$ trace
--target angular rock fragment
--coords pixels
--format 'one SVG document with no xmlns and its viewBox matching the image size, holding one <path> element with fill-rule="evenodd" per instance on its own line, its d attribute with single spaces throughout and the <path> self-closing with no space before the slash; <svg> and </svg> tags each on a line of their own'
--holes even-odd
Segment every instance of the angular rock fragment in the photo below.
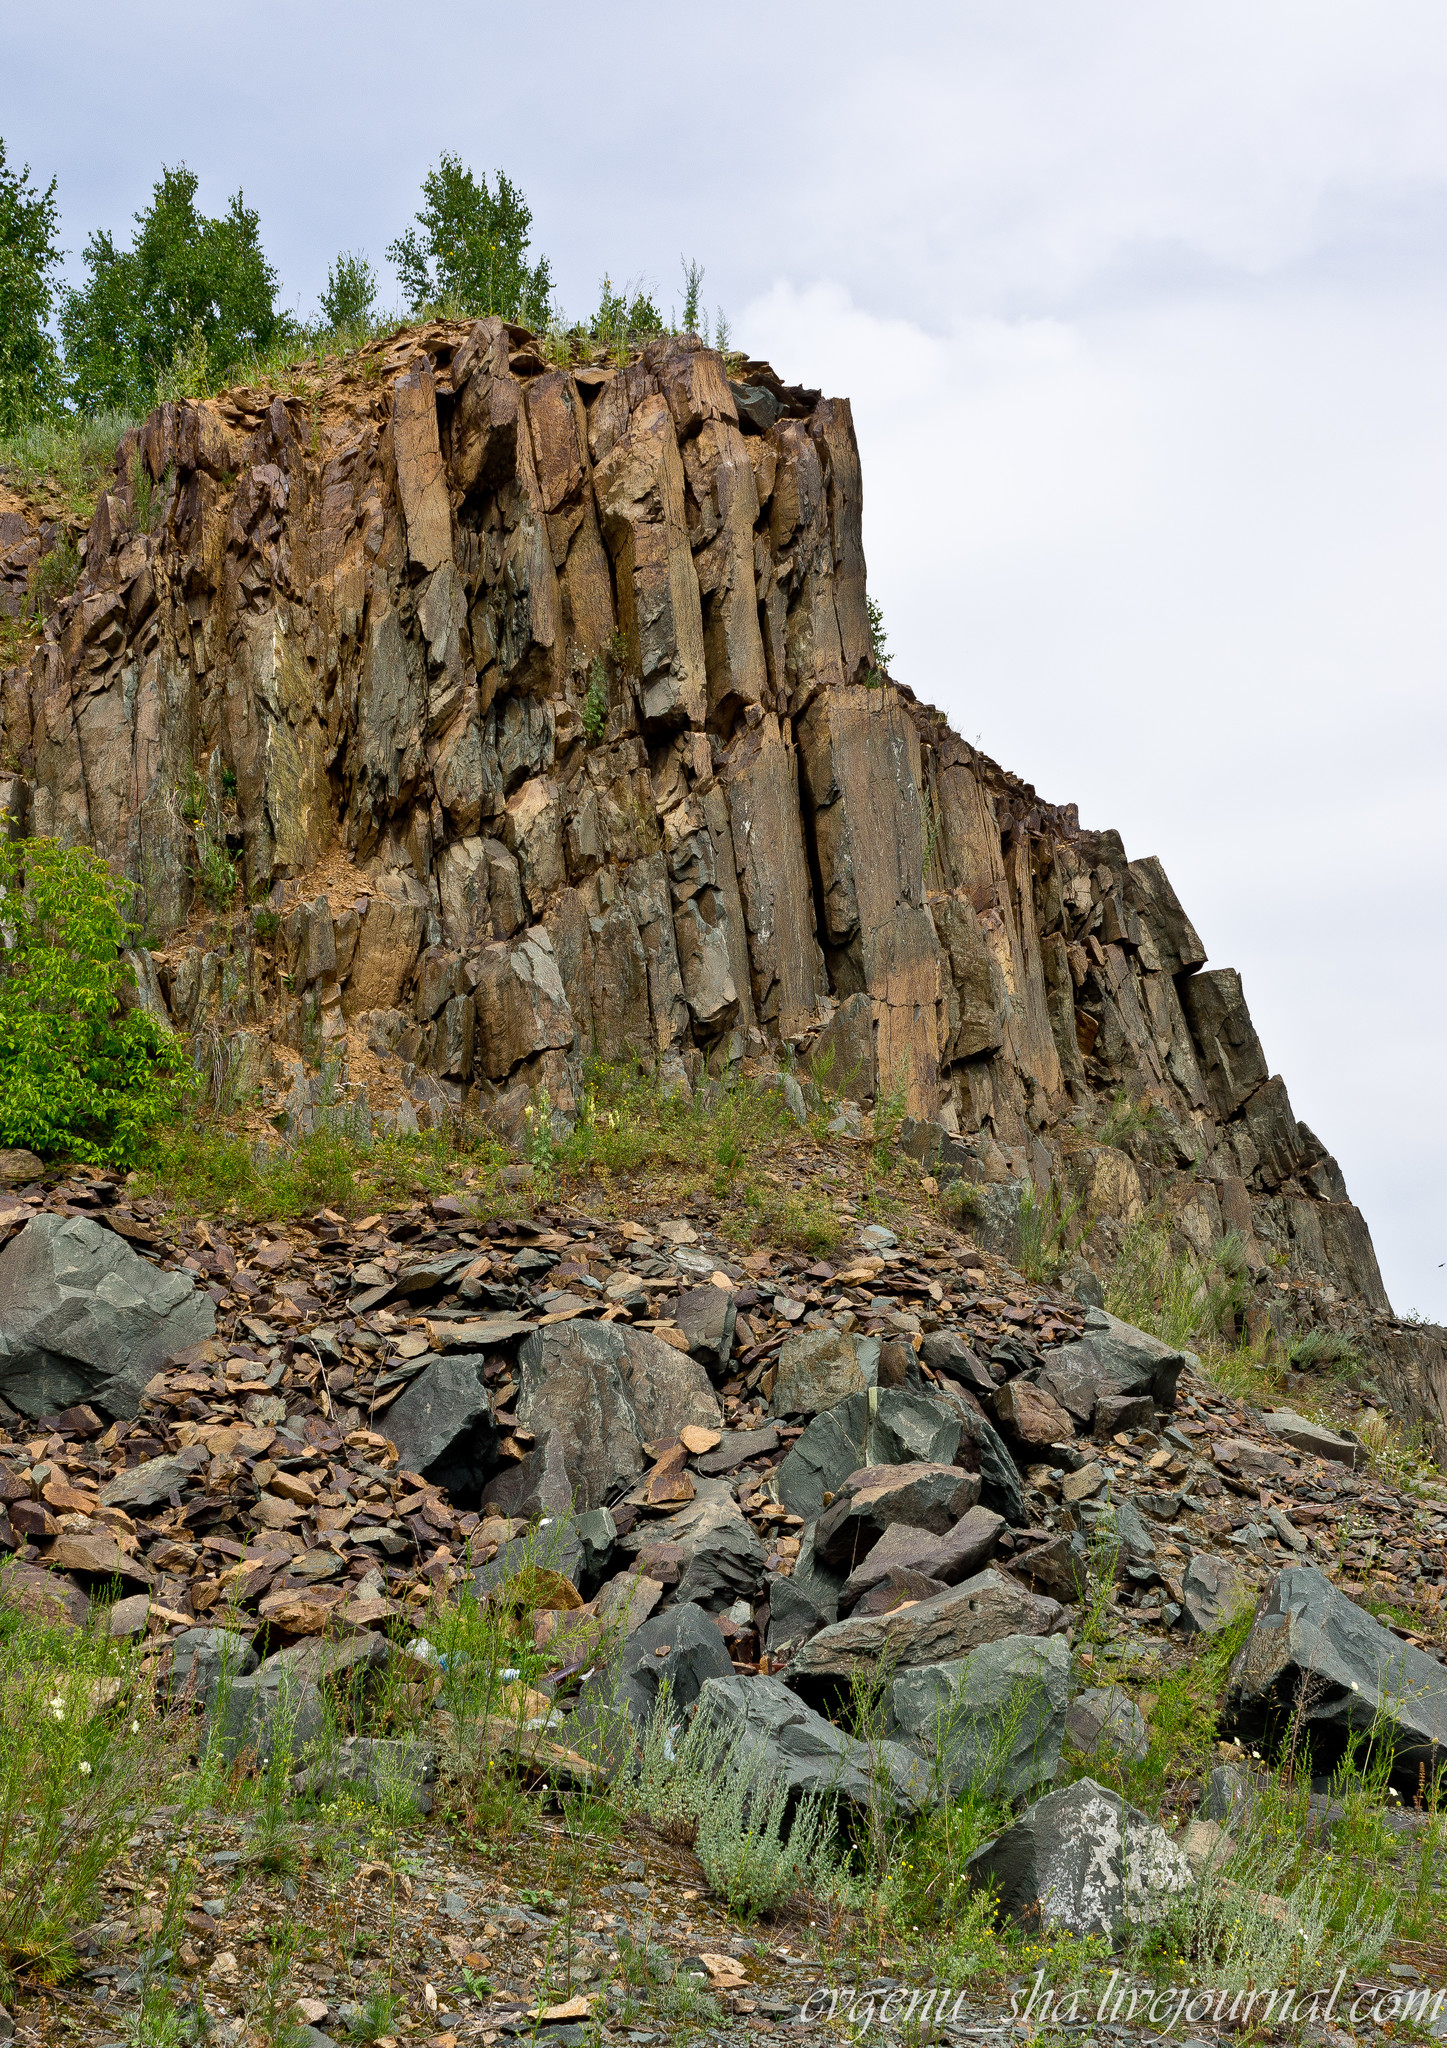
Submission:
<svg viewBox="0 0 1447 2048">
<path fill-rule="evenodd" d="M 1355 1604 L 1315 1567 L 1293 1566 L 1278 1575 L 1259 1606 L 1250 1634 L 1227 1674 L 1226 1724 L 1249 1736 L 1275 1735 L 1295 1712 L 1319 1772 L 1330 1767 L 1344 1751 L 1351 1730 L 1390 1746 L 1396 1770 L 1415 1784 L 1419 1763 L 1432 1775 L 1447 1759 L 1447 1670 L 1425 1651 L 1403 1642 Z"/>
<path fill-rule="evenodd" d="M 673 1317 L 688 1340 L 689 1351 L 716 1379 L 726 1375 L 733 1344 L 736 1309 L 730 1290 L 708 1284 L 681 1292 L 674 1305 Z"/>
<path fill-rule="evenodd" d="M 1103 1748 L 1135 1761 L 1144 1760 L 1149 1748 L 1149 1735 L 1143 1715 L 1134 1700 L 1119 1686 L 1088 1688 L 1072 1702 L 1066 1716 L 1066 1729 L 1075 1746 L 1088 1756 Z"/>
<path fill-rule="evenodd" d="M 880 1340 L 825 1328 L 801 1333 L 787 1339 L 781 1349 L 770 1406 L 777 1417 L 815 1415 L 835 1407 L 849 1396 L 861 1394 L 876 1383 L 880 1354 Z"/>
<path fill-rule="evenodd" d="M 777 1470 L 778 1499 L 791 1511 L 812 1522 L 823 1511 L 825 1492 L 836 1492 L 850 1474 L 868 1464 L 883 1465 L 908 1462 L 951 1463 L 960 1442 L 961 1420 L 954 1410 L 934 1398 L 907 1390 L 883 1389 L 873 1399 L 865 1394 L 854 1394 L 812 1420 Z"/>
<path fill-rule="evenodd" d="M 985 1643 L 1012 1634 L 1047 1635 L 1065 1627 L 1065 1610 L 1056 1601 L 1032 1593 L 1006 1574 L 988 1569 L 937 1597 L 879 1618 L 850 1619 L 836 1623 L 807 1642 L 790 1665 L 791 1684 L 862 1677 L 886 1662 L 898 1669 L 950 1661 Z"/>
<path fill-rule="evenodd" d="M 987 1799 L 1013 1799 L 1054 1778 L 1059 1768 L 1070 1682 L 1070 1650 L 1063 1636 L 1011 1635 L 975 1648 L 967 1657 L 904 1671 L 890 1681 L 886 1694 L 885 1732 L 913 1746 L 930 1761 L 936 1798 L 957 1798 L 968 1786 Z"/>
<path fill-rule="evenodd" d="M 1189 1633 L 1216 1633 L 1250 1600 L 1247 1583 L 1239 1567 L 1232 1561 L 1207 1553 L 1200 1553 L 1191 1560 L 1183 1579 L 1182 1626 Z"/>
<path fill-rule="evenodd" d="M 971 1884 L 994 1883 L 1001 1912 L 1025 1929 L 1114 1938 L 1128 1926 L 1157 1922 L 1192 1884 L 1191 1868 L 1180 1848 L 1159 1827 L 1121 1797 L 1086 1778 L 1033 1804 L 1010 1829 L 973 1853 L 965 1868 Z"/>
<path fill-rule="evenodd" d="M 582 1746 L 584 1730 L 590 1725 L 604 1733 L 623 1715 L 637 1731 L 646 1726 L 664 1687 L 668 1688 L 671 1716 L 678 1721 L 692 1708 L 708 1678 L 733 1678 L 733 1667 L 722 1634 L 710 1615 L 690 1602 L 653 1615 L 625 1639 L 605 1669 L 586 1681 L 570 1739 Z"/>
<path fill-rule="evenodd" d="M 978 1500 L 979 1480 L 951 1465 L 910 1463 L 899 1465 L 869 1467 L 850 1475 L 841 1485 L 835 1500 L 821 1515 L 815 1529 L 815 1555 L 826 1568 L 848 1574 L 893 1524 L 902 1523 L 943 1537 Z"/>
<path fill-rule="evenodd" d="M 454 1353 L 427 1366 L 397 1399 L 387 1413 L 387 1431 L 398 1450 L 402 1466 L 445 1488 L 454 1504 L 467 1509 L 477 1505 L 493 1462 L 497 1435 L 491 1403 L 483 1382 L 484 1354 Z"/>
<path fill-rule="evenodd" d="M 868 1743 L 857 1740 L 808 1707 L 777 1678 L 762 1676 L 709 1677 L 700 1691 L 698 1712 L 714 1725 L 728 1731 L 737 1746 L 732 1755 L 733 1767 L 757 1767 L 771 1780 L 784 1782 L 793 1796 L 813 1795 L 869 1814 L 882 1799 L 905 1814 L 916 1814 L 929 1803 L 929 1773 L 919 1757 L 901 1743 L 887 1739 Z"/>
<path fill-rule="evenodd" d="M 1353 1469 L 1367 1462 L 1367 1453 L 1360 1443 L 1331 1431 L 1289 1410 L 1276 1410 L 1263 1415 L 1262 1422 L 1271 1433 L 1304 1454 L 1344 1464 Z"/>
<path fill-rule="evenodd" d="M 134 1253 L 118 1235 L 83 1216 L 62 1217 L 47 1213 L 35 1216 L 0 1253 L 0 1394 L 25 1416 L 37 1417 L 86 1400 L 114 1419 L 134 1417 L 146 1385 L 166 1359 L 210 1337 L 215 1329 L 215 1307 L 187 1273 L 164 1273 Z"/>
</svg>

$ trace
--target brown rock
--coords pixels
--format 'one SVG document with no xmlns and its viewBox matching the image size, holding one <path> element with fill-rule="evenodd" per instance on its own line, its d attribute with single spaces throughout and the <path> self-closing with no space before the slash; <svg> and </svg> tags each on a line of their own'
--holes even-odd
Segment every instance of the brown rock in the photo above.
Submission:
<svg viewBox="0 0 1447 2048">
<path fill-rule="evenodd" d="M 1007 1382 L 997 1390 L 994 1399 L 995 1413 L 1003 1429 L 1013 1438 L 1028 1447 L 1042 1449 L 1074 1437 L 1074 1423 L 1070 1414 L 1042 1388 L 1018 1379 Z"/>
<path fill-rule="evenodd" d="M 69 1530 L 61 1533 L 47 1547 L 43 1554 L 44 1561 L 52 1570 L 85 1573 L 107 1578 L 114 1577 L 148 1587 L 154 1584 L 154 1573 L 136 1557 L 123 1550 L 111 1533 L 98 1530 Z"/>
<path fill-rule="evenodd" d="M 0 1577 L 0 1600 L 42 1623 L 84 1628 L 89 1618 L 89 1600 L 85 1592 L 61 1572 L 26 1563 L 11 1562 Z"/>
<path fill-rule="evenodd" d="M 980 1644 L 1013 1634 L 1051 1634 L 1064 1625 L 1064 1610 L 1054 1601 L 1027 1591 L 1019 1582 L 1000 1572 L 987 1569 L 945 1593 L 883 1617 L 851 1618 L 826 1628 L 804 1645 L 790 1665 L 790 1684 L 846 1680 L 887 1666 L 900 1669 L 962 1657 Z"/>
<path fill-rule="evenodd" d="M 438 432 L 435 386 L 429 361 L 419 356 L 408 371 L 395 379 L 392 425 L 393 451 L 411 561 L 426 571 L 434 570 L 451 555 L 451 517 Z"/>
</svg>

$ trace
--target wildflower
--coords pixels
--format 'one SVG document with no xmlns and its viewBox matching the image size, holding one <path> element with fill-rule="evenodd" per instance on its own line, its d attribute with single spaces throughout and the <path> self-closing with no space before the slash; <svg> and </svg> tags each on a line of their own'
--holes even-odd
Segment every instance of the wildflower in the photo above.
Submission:
<svg viewBox="0 0 1447 2048">
<path fill-rule="evenodd" d="M 140 1725 L 138 1720 L 133 1720 L 130 1728 L 130 1732 L 133 1736 L 138 1734 L 140 1730 Z"/>
<path fill-rule="evenodd" d="M 57 1696 L 51 1699 L 49 1703 L 51 1713 L 57 1721 L 64 1720 L 65 1704 L 63 1697 Z"/>
<path fill-rule="evenodd" d="M 82 1760 L 77 1767 L 81 1776 L 89 1776 L 91 1772 L 91 1766 L 88 1761 Z"/>
</svg>

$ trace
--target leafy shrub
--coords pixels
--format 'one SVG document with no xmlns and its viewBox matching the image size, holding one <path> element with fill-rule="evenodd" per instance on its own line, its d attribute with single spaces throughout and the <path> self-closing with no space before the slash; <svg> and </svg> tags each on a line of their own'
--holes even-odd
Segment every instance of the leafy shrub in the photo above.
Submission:
<svg viewBox="0 0 1447 2048">
<path fill-rule="evenodd" d="M 329 269 L 326 287 L 320 298 L 320 311 L 327 326 L 334 331 L 366 321 L 371 314 L 376 297 L 377 282 L 375 272 L 365 256 L 348 251 L 341 251 Z"/>
<path fill-rule="evenodd" d="M 102 1163 L 129 1164 L 146 1129 L 177 1105 L 186 1058 L 174 1036 L 141 1009 L 119 1010 L 134 974 L 119 954 L 128 937 L 118 884 L 98 855 L 84 848 L 66 849 L 47 839 L 0 843 L 0 1143 Z"/>
<path fill-rule="evenodd" d="M 590 744 L 595 744 L 606 734 L 609 712 L 609 694 L 607 674 L 602 655 L 595 656 L 589 672 L 589 685 L 582 708 L 582 723 L 585 734 Z"/>
<path fill-rule="evenodd" d="M 48 552 L 40 557 L 31 574 L 28 593 L 28 608 L 33 619 L 42 620 L 53 611 L 60 598 L 74 590 L 80 574 L 80 559 L 78 551 L 68 534 L 62 534 Z"/>
</svg>

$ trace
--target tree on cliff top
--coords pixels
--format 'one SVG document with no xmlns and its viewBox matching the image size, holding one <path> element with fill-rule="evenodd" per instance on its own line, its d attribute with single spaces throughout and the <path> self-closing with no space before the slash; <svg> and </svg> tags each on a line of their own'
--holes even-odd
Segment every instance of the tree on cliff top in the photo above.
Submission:
<svg viewBox="0 0 1447 2048">
<path fill-rule="evenodd" d="M 414 313 L 439 300 L 452 300 L 468 317 L 494 313 L 535 329 L 546 327 L 553 281 L 547 258 L 527 262 L 533 214 L 520 190 L 499 169 L 495 192 L 463 166 L 459 157 L 445 153 L 423 180 L 423 202 L 413 226 L 388 247 L 387 256 L 395 266 Z"/>
<path fill-rule="evenodd" d="M 281 337 L 287 321 L 276 309 L 278 278 L 261 251 L 258 214 L 245 206 L 239 190 L 220 218 L 206 218 L 195 205 L 198 176 L 184 166 L 163 169 L 149 208 L 137 216 L 131 248 L 120 249 L 106 230 L 96 230 L 84 248 L 87 284 L 62 295 L 60 321 L 73 399 L 83 413 L 108 409 L 145 411 L 155 400 L 158 381 L 183 351 L 201 353 L 219 371 L 239 363 L 248 350 L 262 350 Z"/>
<path fill-rule="evenodd" d="M 47 328 L 53 292 L 52 276 L 61 254 L 55 239 L 57 223 L 56 180 L 42 192 L 31 184 L 28 164 L 18 173 L 7 169 L 4 142 L 0 137 L 0 434 L 8 435 L 56 408 L 63 389 L 58 349 Z"/>
</svg>

